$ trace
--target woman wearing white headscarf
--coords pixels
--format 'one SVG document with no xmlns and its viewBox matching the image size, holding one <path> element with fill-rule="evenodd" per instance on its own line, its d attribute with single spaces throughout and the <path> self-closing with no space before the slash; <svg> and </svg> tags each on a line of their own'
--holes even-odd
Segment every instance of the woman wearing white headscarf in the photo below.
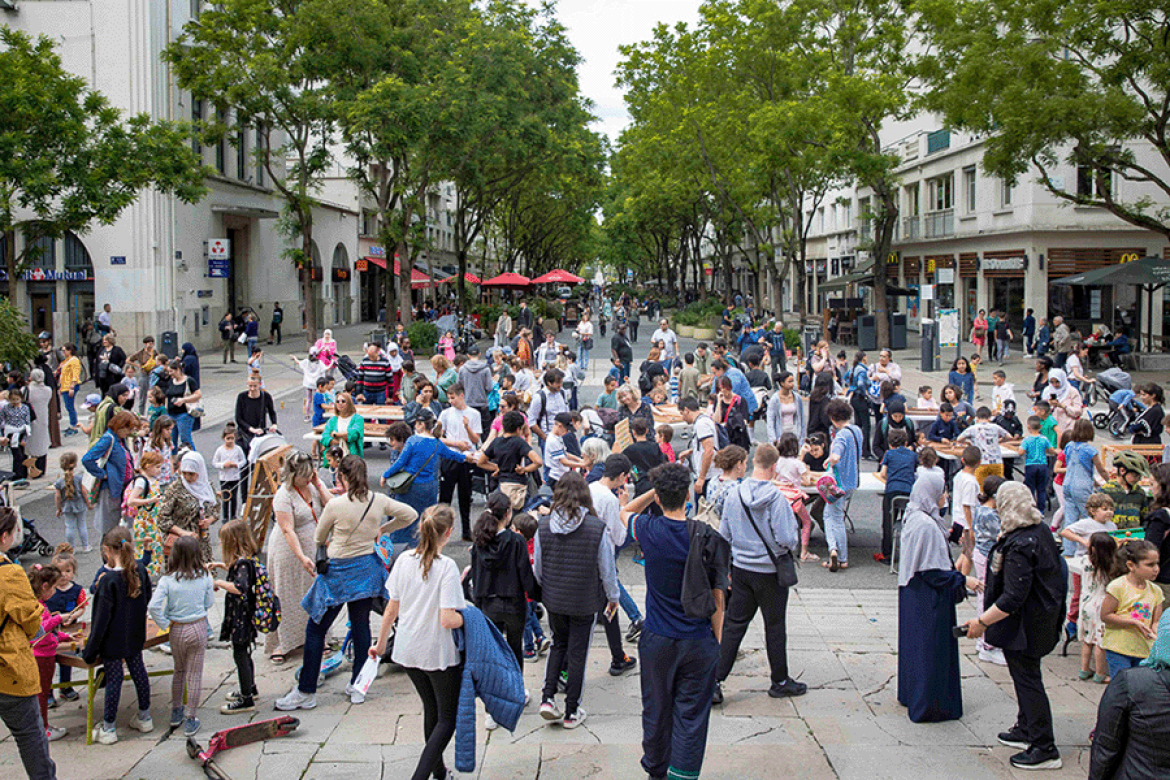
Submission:
<svg viewBox="0 0 1170 780">
<path fill-rule="evenodd" d="M 192 536 L 199 540 L 202 562 L 207 563 L 213 561 L 208 528 L 218 517 L 218 498 L 210 483 L 205 461 L 198 452 L 190 451 L 182 456 L 179 469 L 181 477 L 168 485 L 158 512 L 157 521 L 158 529 L 165 539 L 169 536 Z"/>
<path fill-rule="evenodd" d="M 1062 432 L 1070 427 L 1078 419 L 1082 416 L 1084 409 L 1083 400 L 1079 391 L 1070 384 L 1065 370 L 1053 368 L 1049 370 L 1049 387 L 1044 390 L 1040 396 L 1050 404 L 1057 427 L 1058 432 Z"/>
<path fill-rule="evenodd" d="M 331 329 L 325 329 L 322 335 L 313 346 L 312 351 L 316 354 L 319 361 L 325 366 L 326 370 L 331 370 L 336 362 L 337 352 L 337 343 L 335 340 Z"/>
<path fill-rule="evenodd" d="M 1001 521 L 1000 537 L 989 553 L 984 608 L 981 616 L 966 623 L 968 638 L 975 639 L 986 634 L 986 642 L 1003 649 L 1018 701 L 1017 723 L 998 736 L 1000 743 L 1025 751 L 1010 757 L 1011 765 L 1024 769 L 1060 769 L 1062 764 L 1054 739 L 1051 709 L 1041 676 L 1041 661 L 1057 644 L 1065 611 L 1067 569 L 1051 532 L 1045 525 L 1028 488 L 1019 482 L 1005 482 L 996 493 L 997 510 Z"/>
<path fill-rule="evenodd" d="M 27 401 L 33 413 L 34 418 L 31 425 L 31 432 L 25 447 L 26 456 L 34 460 L 31 466 L 29 476 L 34 479 L 43 474 L 47 467 L 47 456 L 50 445 L 50 409 L 53 391 L 44 384 L 44 373 L 42 369 L 36 368 L 29 373 L 29 384 L 27 388 Z"/>
<path fill-rule="evenodd" d="M 916 479 L 903 520 L 900 541 L 899 576 L 899 612 L 898 701 L 906 707 L 912 722 L 934 722 L 958 719 L 963 715 L 958 644 L 951 631 L 956 624 L 955 604 L 966 598 L 967 590 L 981 587 L 976 579 L 965 576 L 971 565 L 966 553 L 961 557 L 958 571 L 952 563 L 939 507 L 945 504 L 945 486 L 943 476 L 934 470 L 922 470 Z"/>
<path fill-rule="evenodd" d="M 399 345 L 392 341 L 387 344 L 385 349 L 391 372 L 389 392 L 387 396 L 387 403 L 398 402 L 402 379 L 402 367 L 404 362 Z"/>
</svg>

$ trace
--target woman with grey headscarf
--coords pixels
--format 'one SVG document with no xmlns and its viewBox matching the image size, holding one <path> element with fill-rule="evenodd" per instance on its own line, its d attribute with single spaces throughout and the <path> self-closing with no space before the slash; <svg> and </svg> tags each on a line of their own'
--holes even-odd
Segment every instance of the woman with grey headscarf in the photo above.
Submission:
<svg viewBox="0 0 1170 780">
<path fill-rule="evenodd" d="M 29 476 L 34 479 L 42 475 L 47 467 L 47 456 L 50 444 L 50 409 L 53 393 L 44 383 L 44 373 L 42 369 L 36 368 L 29 373 L 29 384 L 27 388 L 27 401 L 33 413 L 30 436 L 25 447 L 26 456 L 34 461 L 30 466 Z"/>
<path fill-rule="evenodd" d="M 916 479 L 903 520 L 900 541 L 899 578 L 899 612 L 898 699 L 907 709 L 912 722 L 934 722 L 957 719 L 963 715 L 958 645 L 951 631 L 956 624 L 955 604 L 964 600 L 968 588 L 976 590 L 981 587 L 976 579 L 964 575 L 971 569 L 968 554 L 961 555 L 958 570 L 952 562 L 939 507 L 945 505 L 945 486 L 943 477 L 933 470 L 922 470 Z"/>
<path fill-rule="evenodd" d="M 1001 532 L 998 540 L 989 553 L 983 613 L 966 624 L 968 638 L 975 639 L 986 634 L 987 643 L 1003 649 L 1018 701 L 1017 721 L 1010 729 L 998 735 L 1000 743 L 1024 751 L 1010 757 L 1011 766 L 1023 769 L 1059 769 L 1063 765 L 1055 744 L 1051 709 L 1041 676 L 1041 660 L 1057 645 L 1065 608 L 1067 569 L 1051 532 L 1045 525 L 1028 488 L 1019 482 L 1005 482 L 996 493 L 997 511 L 1001 521 Z"/>
</svg>

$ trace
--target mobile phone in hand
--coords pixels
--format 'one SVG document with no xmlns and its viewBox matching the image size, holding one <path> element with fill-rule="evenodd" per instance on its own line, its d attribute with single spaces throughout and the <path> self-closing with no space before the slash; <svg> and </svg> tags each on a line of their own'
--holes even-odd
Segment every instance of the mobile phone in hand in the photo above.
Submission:
<svg viewBox="0 0 1170 780">
<path fill-rule="evenodd" d="M 952 628 L 952 633 L 955 638 L 962 638 L 967 636 L 968 632 L 968 626 L 965 624 L 959 625 Z"/>
</svg>

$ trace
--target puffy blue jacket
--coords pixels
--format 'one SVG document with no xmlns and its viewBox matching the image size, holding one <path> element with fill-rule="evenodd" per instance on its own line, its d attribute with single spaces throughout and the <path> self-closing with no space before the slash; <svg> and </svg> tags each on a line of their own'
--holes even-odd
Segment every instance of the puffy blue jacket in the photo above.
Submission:
<svg viewBox="0 0 1170 780">
<path fill-rule="evenodd" d="M 510 731 L 514 731 L 525 704 L 525 692 L 522 672 L 514 654 L 495 625 L 474 606 L 469 605 L 462 611 L 464 626 L 455 632 L 456 643 L 463 653 L 464 663 L 456 725 L 455 756 L 456 771 L 468 773 L 474 771 L 476 762 L 476 719 L 475 698 L 480 698 L 484 702 L 487 713 L 499 724 Z"/>
</svg>

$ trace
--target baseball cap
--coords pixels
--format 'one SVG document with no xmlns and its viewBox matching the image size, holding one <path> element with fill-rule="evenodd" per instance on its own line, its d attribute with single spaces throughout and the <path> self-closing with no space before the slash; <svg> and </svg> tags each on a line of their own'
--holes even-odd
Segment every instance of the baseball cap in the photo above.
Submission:
<svg viewBox="0 0 1170 780">
<path fill-rule="evenodd" d="M 91 393 L 86 396 L 82 405 L 85 408 L 95 408 L 101 403 L 101 396 L 96 393 Z"/>
</svg>

